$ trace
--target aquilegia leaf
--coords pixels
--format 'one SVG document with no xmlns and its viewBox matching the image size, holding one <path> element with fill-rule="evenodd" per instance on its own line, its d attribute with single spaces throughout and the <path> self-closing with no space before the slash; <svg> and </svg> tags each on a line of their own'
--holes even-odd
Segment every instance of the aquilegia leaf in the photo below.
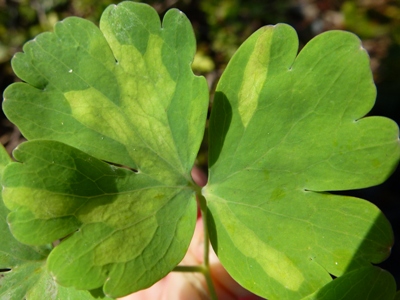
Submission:
<svg viewBox="0 0 400 300">
<path fill-rule="evenodd" d="M 38 245 L 65 238 L 49 257 L 48 268 L 60 284 L 81 289 L 95 289 L 104 285 L 104 292 L 112 297 L 122 296 L 134 291 L 148 287 L 171 271 L 183 257 L 188 247 L 196 222 L 196 203 L 190 173 L 203 136 L 208 104 L 208 91 L 205 78 L 194 76 L 190 66 L 195 50 L 195 40 L 191 26 L 185 15 L 177 10 L 168 10 L 161 25 L 156 11 L 148 5 L 130 2 L 107 8 L 100 21 L 100 29 L 88 21 L 77 18 L 69 18 L 57 24 L 54 33 L 43 33 L 23 47 L 24 53 L 17 54 L 12 62 L 15 73 L 26 82 L 13 84 L 5 91 L 3 107 L 8 118 L 18 125 L 25 137 L 31 141 L 19 146 L 13 156 L 19 161 L 7 167 L 4 184 L 4 201 L 11 212 L 8 218 L 14 235 L 24 243 Z"/>
<path fill-rule="evenodd" d="M 374 205 L 364 200 L 330 194 L 325 191 L 356 189 L 378 184 L 385 180 L 397 164 L 400 153 L 397 125 L 389 119 L 378 117 L 363 118 L 374 104 L 375 92 L 367 54 L 357 37 L 350 33 L 335 31 L 324 33 L 310 41 L 297 56 L 298 42 L 295 30 L 286 24 L 261 28 L 243 44 L 228 65 L 217 87 L 210 123 L 210 159 L 209 182 L 203 190 L 210 212 L 211 241 L 222 263 L 233 277 L 246 288 L 268 299 L 300 299 L 314 292 L 331 280 L 330 274 L 338 276 L 360 267 L 380 262 L 388 256 L 393 240 L 390 224 Z"/>
<path fill-rule="evenodd" d="M 119 296 L 132 292 L 132 287 L 139 289 L 153 283 L 172 269 L 182 258 L 185 253 L 193 231 L 193 221 L 196 215 L 196 208 L 191 189 L 184 186 L 166 186 L 144 174 L 137 174 L 124 168 L 117 168 L 101 161 L 79 150 L 56 141 L 32 141 L 21 144 L 14 152 L 14 157 L 22 163 L 13 163 L 5 169 L 3 184 L 5 188 L 3 194 L 5 203 L 12 211 L 8 217 L 13 235 L 21 241 L 28 244 L 42 244 L 71 235 L 53 250 L 48 259 L 48 267 L 52 275 L 61 285 L 90 290 L 100 287 L 104 284 L 104 293 Z"/>
</svg>

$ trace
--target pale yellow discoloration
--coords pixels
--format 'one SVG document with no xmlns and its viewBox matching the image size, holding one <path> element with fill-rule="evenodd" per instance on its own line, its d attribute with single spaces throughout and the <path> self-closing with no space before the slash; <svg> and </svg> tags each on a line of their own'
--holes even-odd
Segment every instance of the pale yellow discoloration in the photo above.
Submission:
<svg viewBox="0 0 400 300">
<path fill-rule="evenodd" d="M 118 73 L 118 78 L 120 82 L 121 98 L 124 113 L 130 116 L 131 121 L 143 134 L 141 135 L 147 137 L 146 142 L 147 146 L 153 149 L 158 153 L 168 153 L 168 160 L 175 159 L 174 164 L 179 165 L 180 163 L 171 133 L 168 117 L 166 112 L 173 98 L 176 87 L 176 83 L 170 76 L 162 61 L 161 52 L 163 41 L 159 36 L 151 35 L 149 39 L 147 50 L 143 56 L 135 47 L 128 45 L 123 45 L 121 53 L 128 54 L 120 60 L 125 61 L 124 66 L 131 66 Z M 126 60 L 132 60 L 132 63 L 126 63 Z"/>
<path fill-rule="evenodd" d="M 268 28 L 264 33 L 260 35 L 256 42 L 253 50 L 245 68 L 243 76 L 243 81 L 238 94 L 238 111 L 244 127 L 246 128 L 257 108 L 258 99 L 267 77 L 268 68 L 268 64 L 270 57 L 270 53 L 271 41 L 273 33 L 273 30 Z"/>
<path fill-rule="evenodd" d="M 121 115 L 121 109 L 112 102 L 103 94 L 91 87 L 85 90 L 77 91 L 71 91 L 64 94 L 64 96 L 70 104 L 72 111 L 72 115 L 80 122 L 87 127 L 99 132 L 103 135 L 111 138 L 125 144 L 129 144 L 129 138 L 132 136 L 132 132 L 128 129 L 131 127 L 129 121 Z"/>
<path fill-rule="evenodd" d="M 260 239 L 256 233 L 239 220 L 236 216 L 230 209 L 228 205 L 219 201 L 214 207 L 220 214 L 224 216 L 222 223 L 233 244 L 241 251 L 243 255 L 249 258 L 255 259 L 263 269 L 266 274 L 287 288 L 293 291 L 298 291 L 305 279 L 303 275 L 294 262 L 282 252 L 270 246 Z"/>
<path fill-rule="evenodd" d="M 45 190 L 37 190 L 27 187 L 20 186 L 16 187 L 8 187 L 3 190 L 3 199 L 7 207 L 12 210 L 24 208 L 30 210 L 37 219 L 50 219 L 62 215 L 72 214 L 83 200 L 72 196 L 50 192 Z M 48 205 L 49 199 L 51 199 L 51 205 Z"/>
<path fill-rule="evenodd" d="M 93 261 L 99 266 L 116 263 L 125 263 L 140 256 L 152 240 L 158 227 L 157 221 L 155 215 L 150 215 L 150 216 L 123 229 L 113 231 L 110 236 L 105 238 L 93 248 L 92 256 L 94 257 Z M 119 255 L 109 255 L 112 253 L 119 253 Z"/>
<path fill-rule="evenodd" d="M 175 95 L 176 83 L 171 77 L 167 69 L 162 63 L 162 53 L 163 39 L 157 35 L 151 35 L 148 41 L 147 51 L 143 54 L 131 45 L 119 45 L 117 52 L 119 63 L 115 65 L 114 71 L 119 83 L 119 99 L 109 99 L 95 88 L 91 87 L 85 90 L 67 92 L 63 95 L 70 104 L 74 118 L 87 127 L 107 137 L 126 145 L 135 144 L 132 148 L 134 159 L 141 157 L 141 166 L 148 165 L 142 157 L 148 157 L 153 153 L 176 166 L 180 166 L 181 162 L 174 141 L 166 112 Z M 154 161 L 154 157 L 150 161 Z"/>
</svg>

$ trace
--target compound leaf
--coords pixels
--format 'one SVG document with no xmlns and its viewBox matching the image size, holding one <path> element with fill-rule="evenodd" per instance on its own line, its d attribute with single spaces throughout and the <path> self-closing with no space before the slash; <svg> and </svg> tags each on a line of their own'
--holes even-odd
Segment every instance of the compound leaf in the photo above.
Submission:
<svg viewBox="0 0 400 300">
<path fill-rule="evenodd" d="M 165 14 L 162 25 L 155 10 L 148 5 L 130 2 L 107 8 L 101 18 L 100 29 L 88 21 L 78 18 L 69 18 L 57 24 L 53 33 L 43 33 L 24 46 L 24 53 L 17 54 L 12 62 L 15 72 L 26 83 L 16 83 L 7 88 L 4 95 L 3 109 L 10 120 L 17 124 L 29 142 L 20 145 L 13 154 L 17 161 L 6 167 L 4 185 L 4 202 L 11 211 L 8 217 L 12 232 L 19 241 L 32 245 L 41 245 L 59 239 L 64 239 L 49 255 L 47 266 L 51 274 L 61 285 L 90 290 L 102 287 L 106 295 L 117 297 L 148 287 L 163 277 L 177 265 L 187 251 L 196 221 L 196 200 L 190 173 L 203 136 L 208 104 L 208 91 L 205 78 L 194 76 L 190 66 L 195 50 L 195 40 L 190 23 L 182 13 L 174 9 Z"/>
<path fill-rule="evenodd" d="M 297 56 L 298 41 L 294 29 L 286 24 L 263 27 L 252 35 L 240 48 L 231 60 L 217 86 L 210 122 L 209 182 L 203 190 L 210 212 L 209 224 L 211 241 L 222 263 L 233 277 L 246 288 L 268 299 L 300 299 L 311 294 L 332 280 L 330 274 L 338 277 L 352 270 L 383 261 L 389 254 L 393 239 L 390 225 L 378 208 L 364 200 L 331 194 L 327 191 L 355 189 L 378 184 L 387 178 L 396 166 L 400 155 L 400 147 L 397 125 L 391 120 L 380 117 L 364 117 L 374 105 L 375 91 L 367 54 L 357 37 L 350 33 L 333 31 L 319 35 L 307 44 Z"/>
</svg>

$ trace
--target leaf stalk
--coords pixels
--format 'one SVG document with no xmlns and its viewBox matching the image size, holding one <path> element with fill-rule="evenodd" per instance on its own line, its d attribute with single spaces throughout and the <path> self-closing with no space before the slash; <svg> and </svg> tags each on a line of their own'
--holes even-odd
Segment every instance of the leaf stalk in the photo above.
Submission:
<svg viewBox="0 0 400 300">
<path fill-rule="evenodd" d="M 212 278 L 211 276 L 209 260 L 210 247 L 209 234 L 207 222 L 207 212 L 208 212 L 206 200 L 201 192 L 201 187 L 194 183 L 192 183 L 192 188 L 195 190 L 197 198 L 199 202 L 203 223 L 204 239 L 204 247 L 203 262 L 201 265 L 193 266 L 176 266 L 172 271 L 181 272 L 199 272 L 203 274 L 205 278 L 209 292 L 211 300 L 218 300 L 218 299 Z"/>
</svg>

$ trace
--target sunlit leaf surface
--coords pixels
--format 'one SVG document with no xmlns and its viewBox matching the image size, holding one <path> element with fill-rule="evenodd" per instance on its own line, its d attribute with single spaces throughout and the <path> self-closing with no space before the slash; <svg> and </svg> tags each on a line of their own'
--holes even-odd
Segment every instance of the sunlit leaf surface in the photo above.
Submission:
<svg viewBox="0 0 400 300">
<path fill-rule="evenodd" d="M 334 31 L 321 34 L 308 43 L 297 56 L 298 40 L 294 29 L 287 25 L 281 25 L 262 27 L 242 45 L 230 62 L 217 87 L 210 123 L 210 162 L 209 182 L 203 190 L 210 212 L 211 241 L 222 263 L 233 277 L 243 286 L 268 299 L 300 299 L 312 293 L 332 280 L 330 274 L 340 276 L 351 270 L 384 260 L 389 254 L 393 239 L 389 222 L 374 205 L 364 200 L 330 194 L 328 191 L 355 189 L 379 184 L 389 176 L 398 162 L 400 151 L 397 125 L 391 120 L 381 117 L 364 117 L 374 105 L 375 91 L 367 54 L 357 37 L 350 33 Z"/>
<path fill-rule="evenodd" d="M 88 21 L 73 17 L 56 24 L 54 33 L 44 33 L 25 45 L 22 53 L 18 53 L 11 63 L 16 73 L 24 82 L 13 84 L 5 91 L 3 107 L 9 119 L 18 125 L 25 137 L 32 141 L 19 146 L 13 155 L 17 161 L 6 168 L 4 184 L 4 201 L 11 212 L 8 218 L 13 233 L 18 240 L 28 244 L 39 245 L 65 238 L 49 256 L 48 267 L 53 277 L 62 285 L 91 290 L 104 286 L 104 292 L 114 298 L 149 286 L 163 277 L 177 265 L 186 253 L 196 222 L 196 202 L 190 173 L 203 136 L 208 104 L 208 89 L 204 78 L 194 76 L 190 67 L 195 51 L 195 40 L 191 26 L 185 15 L 175 9 L 165 14 L 162 25 L 155 10 L 148 5 L 130 2 L 107 8 L 100 21 L 100 29 Z"/>
</svg>

